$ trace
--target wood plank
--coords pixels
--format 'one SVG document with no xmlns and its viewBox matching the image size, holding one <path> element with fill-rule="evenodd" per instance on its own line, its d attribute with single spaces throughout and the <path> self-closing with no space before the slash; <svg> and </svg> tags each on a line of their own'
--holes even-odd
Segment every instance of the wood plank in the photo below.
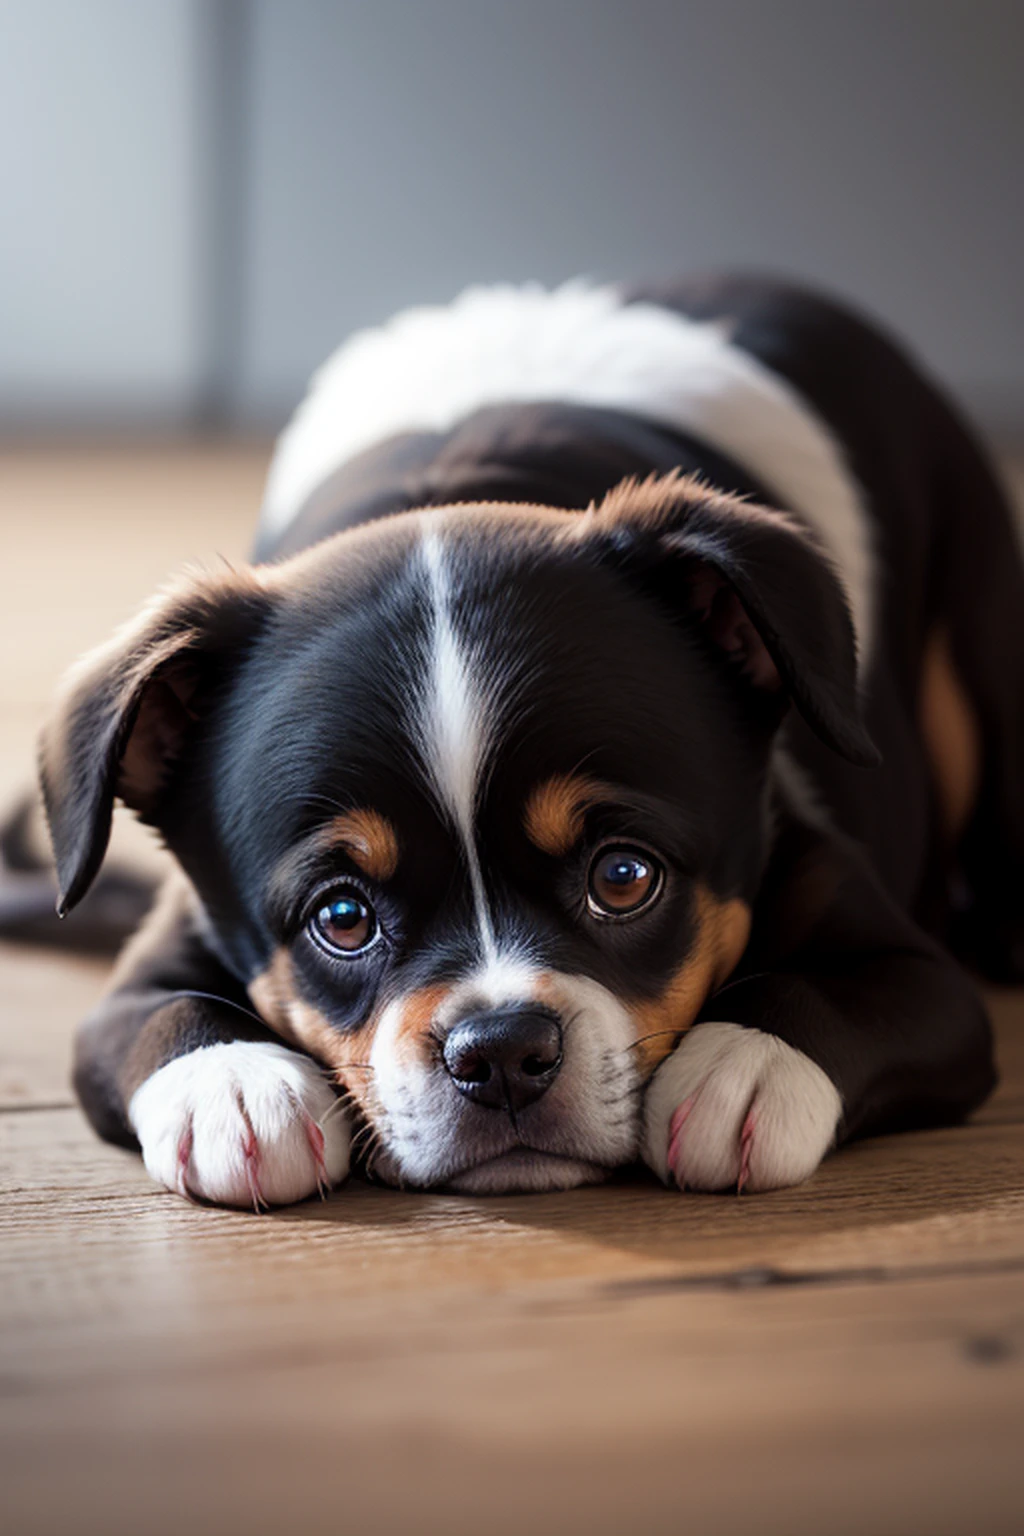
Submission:
<svg viewBox="0 0 1024 1536">
<path fill-rule="evenodd" d="M 300 1341 L 265 1320 L 246 1351 L 155 1373 L 108 1367 L 96 1382 L 49 1392 L 14 1382 L 0 1405 L 11 1460 L 4 1501 L 25 1529 L 114 1531 L 212 1529 L 211 1503 L 225 1529 L 400 1530 L 412 1519 L 425 1530 L 538 1530 L 704 1529 L 823 1531 L 1011 1531 L 1020 1515 L 1020 1333 L 1008 1325 L 1020 1294 L 1002 1282 L 973 1281 L 969 1297 L 945 1285 L 910 1287 L 884 1306 L 860 1290 L 727 1297 L 717 1294 L 614 1303 L 564 1290 L 477 1299 L 457 1293 L 364 1319 L 339 1306 Z"/>
<path fill-rule="evenodd" d="M 198 1208 L 148 1189 L 126 1156 L 89 1141 L 72 1111 L 7 1114 L 9 1196 L 0 1269 L 5 1345 L 0 1390 L 7 1508 L 31 1531 L 82 1531 L 275 1530 L 299 1520 L 307 1531 L 336 1530 L 340 1510 L 359 1530 L 478 1530 L 485 1509 L 490 1530 L 548 1530 L 697 1529 L 799 1531 L 1009 1531 L 1023 1509 L 1019 1451 L 1024 1381 L 1024 1213 L 1019 1202 L 988 1187 L 1005 1159 L 1020 1174 L 1020 1127 L 988 1127 L 880 1142 L 836 1159 L 804 1190 L 743 1201 L 627 1187 L 512 1200 L 409 1196 L 359 1187 L 268 1219 Z M 920 1185 L 950 1158 L 975 1171 L 945 1211 L 922 1207 Z M 765 1283 L 772 1268 L 799 1283 Z"/>
</svg>

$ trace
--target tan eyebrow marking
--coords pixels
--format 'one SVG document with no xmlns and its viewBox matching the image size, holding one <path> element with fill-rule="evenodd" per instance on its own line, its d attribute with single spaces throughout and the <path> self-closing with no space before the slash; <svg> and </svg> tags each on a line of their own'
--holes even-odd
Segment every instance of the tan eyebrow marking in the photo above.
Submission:
<svg viewBox="0 0 1024 1536">
<path fill-rule="evenodd" d="M 391 878 L 396 871 L 399 857 L 399 846 L 397 836 L 390 822 L 378 812 L 370 809 L 356 809 L 337 816 L 323 830 L 321 847 L 330 848 L 337 847 L 344 850 L 367 876 L 376 881 L 383 881 Z"/>
<path fill-rule="evenodd" d="M 563 856 L 573 848 L 583 835 L 586 811 L 613 796 L 609 786 L 585 776 L 570 774 L 554 776 L 537 786 L 527 800 L 523 819 L 527 836 L 542 851 L 554 857 Z"/>
</svg>

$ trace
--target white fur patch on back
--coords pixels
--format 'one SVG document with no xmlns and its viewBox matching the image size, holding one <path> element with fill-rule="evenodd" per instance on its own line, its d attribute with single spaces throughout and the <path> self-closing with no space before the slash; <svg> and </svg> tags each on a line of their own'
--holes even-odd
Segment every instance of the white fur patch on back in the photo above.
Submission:
<svg viewBox="0 0 1024 1536">
<path fill-rule="evenodd" d="M 729 340 L 727 322 L 697 322 L 653 303 L 623 303 L 617 288 L 574 281 L 550 292 L 537 285 L 471 287 L 449 306 L 425 306 L 402 312 L 385 326 L 353 335 L 314 376 L 309 393 L 281 438 L 272 464 L 262 513 L 265 534 L 280 533 L 322 483 L 349 458 L 393 435 L 409 431 L 446 431 L 479 408 L 505 403 L 558 401 L 628 411 L 694 434 L 741 464 L 814 531 L 845 585 L 863 659 L 871 652 L 873 563 L 869 526 L 860 491 L 831 432 L 789 384 Z"/>
</svg>

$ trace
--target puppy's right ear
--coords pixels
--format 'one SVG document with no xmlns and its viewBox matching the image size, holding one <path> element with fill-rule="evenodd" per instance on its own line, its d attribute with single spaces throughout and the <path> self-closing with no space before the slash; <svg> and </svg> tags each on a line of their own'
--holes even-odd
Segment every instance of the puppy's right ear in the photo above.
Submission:
<svg viewBox="0 0 1024 1536">
<path fill-rule="evenodd" d="M 100 868 L 109 840 L 114 798 L 119 797 L 145 820 L 152 820 L 193 728 L 214 691 L 265 621 L 269 608 L 269 596 L 253 571 L 192 579 L 167 592 L 108 643 L 86 656 L 70 673 L 60 701 L 41 738 L 39 760 L 42 789 L 57 868 L 59 890 L 58 913 L 67 914 L 85 894 Z"/>
</svg>

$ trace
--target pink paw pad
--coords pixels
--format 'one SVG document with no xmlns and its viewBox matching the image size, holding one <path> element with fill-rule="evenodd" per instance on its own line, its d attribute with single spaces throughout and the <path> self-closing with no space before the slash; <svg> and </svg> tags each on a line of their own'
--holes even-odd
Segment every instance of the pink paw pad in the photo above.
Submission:
<svg viewBox="0 0 1024 1536">
<path fill-rule="evenodd" d="M 258 1140 L 244 1105 L 239 1095 L 238 1106 L 245 1125 L 245 1134 L 241 1141 L 241 1148 L 244 1160 L 246 1175 L 254 1211 L 258 1214 L 269 1209 L 269 1204 L 262 1191 L 259 1180 L 260 1149 Z"/>
<path fill-rule="evenodd" d="M 676 1108 L 671 1118 L 669 1129 L 669 1137 L 667 1154 L 668 1164 L 679 1187 L 684 1188 L 678 1177 L 677 1164 L 684 1127 L 695 1103 L 696 1095 L 691 1095 Z"/>
<path fill-rule="evenodd" d="M 330 1181 L 325 1160 L 325 1138 L 322 1129 L 312 1117 L 303 1112 L 303 1125 L 314 1163 L 316 1174 L 317 1190 L 322 1199 L 326 1198 L 330 1188 Z"/>
<path fill-rule="evenodd" d="M 192 1193 L 188 1185 L 187 1176 L 192 1154 L 193 1142 L 193 1124 L 190 1117 L 179 1140 L 176 1152 L 177 1184 L 180 1193 L 188 1198 L 192 1198 Z"/>
<path fill-rule="evenodd" d="M 746 1115 L 741 1132 L 740 1141 L 740 1169 L 737 1181 L 737 1194 L 742 1194 L 749 1178 L 750 1170 L 750 1163 L 754 1140 L 755 1130 L 755 1116 L 752 1108 Z"/>
</svg>

